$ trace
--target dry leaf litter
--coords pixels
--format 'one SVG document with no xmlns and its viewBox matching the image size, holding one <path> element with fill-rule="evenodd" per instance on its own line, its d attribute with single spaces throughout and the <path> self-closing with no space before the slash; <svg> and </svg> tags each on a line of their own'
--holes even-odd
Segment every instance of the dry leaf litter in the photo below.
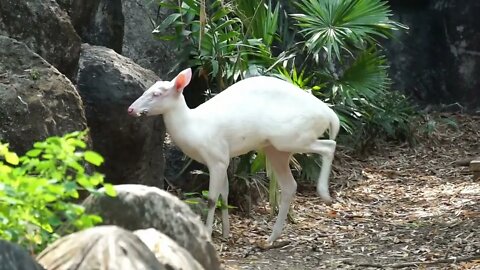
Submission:
<svg viewBox="0 0 480 270">
<path fill-rule="evenodd" d="M 474 181 L 467 167 L 455 166 L 454 162 L 467 157 L 480 156 L 480 116 L 446 115 L 457 122 L 457 128 L 444 124 L 439 124 L 436 131 L 428 136 L 420 137 L 416 146 L 381 143 L 369 156 L 357 157 L 349 156 L 341 148 L 337 152 L 330 184 L 335 203 L 330 206 L 325 205 L 316 195 L 314 184 L 300 184 L 292 208 L 294 221 L 287 224 L 277 246 L 266 250 L 259 247 L 270 233 L 275 219 L 270 216 L 268 202 L 258 204 L 249 218 L 233 212 L 231 216 L 231 237 L 223 240 L 220 235 L 220 226 L 218 217 L 213 238 L 226 270 L 241 269 L 391 269 L 395 268 L 412 269 L 480 269 L 480 180 Z"/>
</svg>

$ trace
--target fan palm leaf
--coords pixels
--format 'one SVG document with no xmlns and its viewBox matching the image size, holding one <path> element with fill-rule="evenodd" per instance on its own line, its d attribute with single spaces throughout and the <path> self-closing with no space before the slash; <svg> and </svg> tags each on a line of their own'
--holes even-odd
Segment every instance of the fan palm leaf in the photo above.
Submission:
<svg viewBox="0 0 480 270">
<path fill-rule="evenodd" d="M 317 55 L 324 50 L 327 54 L 328 58 L 331 60 L 334 54 L 339 61 L 341 58 L 341 49 L 346 50 L 348 53 L 352 47 L 356 48 L 365 47 L 365 43 L 376 42 L 375 38 L 380 37 L 388 37 L 391 31 L 401 26 L 389 19 L 391 13 L 386 2 L 381 0 L 314 0 L 301 0 L 296 4 L 303 13 L 291 14 L 297 20 L 297 24 L 302 30 L 299 32 L 304 35 L 306 39 L 305 45 L 310 53 Z"/>
</svg>

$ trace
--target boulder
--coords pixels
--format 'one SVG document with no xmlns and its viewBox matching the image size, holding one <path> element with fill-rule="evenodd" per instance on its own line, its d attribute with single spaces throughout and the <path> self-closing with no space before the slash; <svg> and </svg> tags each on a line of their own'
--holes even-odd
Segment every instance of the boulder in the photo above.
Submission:
<svg viewBox="0 0 480 270">
<path fill-rule="evenodd" d="M 163 187 L 163 174 L 164 168 L 163 145 L 165 130 L 162 117 L 137 118 L 129 116 L 127 112 L 128 106 L 143 93 L 143 91 L 153 84 L 158 78 L 153 72 L 142 68 L 129 59 L 120 55 L 108 48 L 83 44 L 77 81 L 78 90 L 84 101 L 87 120 L 94 149 L 103 155 L 106 161 L 100 169 L 106 174 L 106 178 L 110 182 L 118 184 L 125 183 L 140 183 L 152 186 Z"/>
<path fill-rule="evenodd" d="M 162 233 L 152 228 L 148 229 L 134 231 L 134 234 L 141 239 L 144 243 L 155 255 L 157 259 L 166 269 L 177 270 L 202 270 L 204 269 L 192 256 L 188 251 L 180 246 L 174 241 L 169 237 Z"/>
<path fill-rule="evenodd" d="M 61 73 L 37 54 L 30 50 L 26 45 L 8 37 L 0 36 L 0 141 L 9 142 L 12 150 L 22 153 L 31 148 L 33 143 L 54 135 L 61 135 L 74 131 L 86 129 L 86 123 L 82 101 L 73 84 Z"/>
<path fill-rule="evenodd" d="M 92 0 L 88 1 L 80 0 L 58 0 L 66 10 L 76 11 L 70 13 L 73 25 L 84 42 L 93 45 L 103 46 L 110 48 L 123 55 L 131 59 L 142 67 L 153 71 L 162 78 L 166 78 L 169 70 L 172 68 L 172 64 L 175 60 L 174 43 L 155 39 L 152 33 L 156 25 L 162 22 L 169 14 L 166 9 L 160 9 L 157 1 L 131 0 Z"/>
<path fill-rule="evenodd" d="M 0 0 L 0 35 L 11 37 L 25 43 L 30 49 L 37 53 L 69 78 L 73 79 L 76 72 L 80 51 L 81 41 L 70 21 L 68 14 L 63 10 L 59 6 L 56 1 L 38 1 L 26 0 L 22 1 Z"/>
<path fill-rule="evenodd" d="M 122 0 L 91 0 L 87 1 L 83 0 L 70 0 L 69 5 L 71 10 L 70 14 L 73 25 L 83 42 L 93 45 L 104 46 L 113 49 L 118 53 L 122 53 L 122 46 L 124 31 L 124 16 L 122 10 Z"/>
<path fill-rule="evenodd" d="M 71 11 L 71 8 L 72 0 L 56 0 L 56 1 L 60 7 L 61 8 L 70 15 Z"/>
<path fill-rule="evenodd" d="M 37 259 L 39 263 L 49 270 L 80 270 L 121 269 L 162 270 L 167 270 L 168 268 L 162 266 L 157 260 L 155 256 L 142 241 L 131 232 L 115 226 L 99 226 L 68 235 L 59 239 L 50 245 L 38 255 Z"/>
<path fill-rule="evenodd" d="M 117 196 L 113 197 L 102 195 L 92 195 L 85 200 L 84 205 L 86 208 L 86 212 L 100 215 L 103 219 L 103 223 L 107 225 L 116 225 L 132 231 L 135 230 L 153 228 L 168 236 L 183 248 L 187 249 L 194 258 L 206 269 L 213 270 L 220 269 L 219 259 L 206 228 L 203 224 L 198 215 L 194 214 L 190 208 L 178 198 L 167 192 L 154 187 L 149 187 L 141 185 L 116 185 Z"/>
<path fill-rule="evenodd" d="M 480 12 L 480 1 L 465 1 L 441 0 L 419 1 L 390 0 L 393 15 L 392 19 L 407 25 L 410 29 L 406 31 L 394 31 L 394 38 L 385 43 L 389 60 L 391 65 L 390 74 L 393 80 L 393 88 L 403 90 L 422 104 L 445 105 L 452 105 L 454 106 L 439 106 L 447 110 L 466 109 L 480 109 L 480 97 L 479 93 L 480 83 L 480 37 L 480 22 L 476 17 Z M 461 106 L 453 105 L 459 103 Z"/>
<path fill-rule="evenodd" d="M 43 270 L 43 268 L 23 249 L 19 246 L 15 244 L 2 240 L 0 240 L 0 270 Z"/>
<path fill-rule="evenodd" d="M 122 0 L 122 7 L 125 21 L 124 28 L 124 33 L 122 51 L 122 55 L 130 58 L 142 67 L 152 70 L 163 79 L 166 79 L 170 70 L 175 62 L 176 57 L 175 52 L 175 42 L 163 41 L 154 38 L 152 32 L 155 28 L 155 26 L 159 24 L 169 15 L 168 10 L 164 8 L 160 9 L 157 1 L 131 0 Z"/>
</svg>

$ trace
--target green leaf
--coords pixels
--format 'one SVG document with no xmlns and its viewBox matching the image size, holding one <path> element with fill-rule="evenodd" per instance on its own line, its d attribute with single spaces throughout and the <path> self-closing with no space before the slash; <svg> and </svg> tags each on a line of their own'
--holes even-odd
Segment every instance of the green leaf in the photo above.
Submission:
<svg viewBox="0 0 480 270">
<path fill-rule="evenodd" d="M 57 200 L 57 196 L 55 196 L 51 194 L 44 194 L 42 197 L 44 201 L 48 203 L 53 202 Z"/>
<path fill-rule="evenodd" d="M 60 190 L 64 189 L 66 193 L 67 192 L 71 192 L 72 190 L 76 190 L 78 187 L 76 183 L 76 182 L 73 181 L 63 182 L 63 187 L 56 189 L 52 190 L 53 193 L 56 190 Z"/>
<path fill-rule="evenodd" d="M 111 197 L 115 197 L 117 194 L 117 193 L 113 185 L 106 183 L 108 184 L 104 184 L 104 187 L 103 185 L 105 191 L 105 195 L 106 194 Z"/>
<path fill-rule="evenodd" d="M 48 144 L 45 142 L 35 142 L 34 145 L 35 148 L 42 149 L 46 148 Z"/>
<path fill-rule="evenodd" d="M 23 201 L 19 199 L 6 196 L 0 196 L 0 202 L 11 205 L 24 204 L 24 201 Z"/>
<path fill-rule="evenodd" d="M 185 203 L 194 205 L 199 204 L 199 201 L 194 199 L 187 199 L 183 201 L 185 202 Z"/>
<path fill-rule="evenodd" d="M 104 158 L 99 154 L 93 151 L 87 150 L 86 152 L 85 150 L 84 156 L 85 160 L 90 163 L 94 165 L 99 166 L 104 162 Z"/>
<path fill-rule="evenodd" d="M 58 216 L 50 216 L 48 219 L 48 223 L 52 226 L 56 227 L 62 224 L 62 223 Z"/>
<path fill-rule="evenodd" d="M 19 163 L 19 159 L 16 153 L 12 152 L 9 152 L 5 153 L 5 160 L 9 163 L 13 165 L 18 165 Z"/>
<path fill-rule="evenodd" d="M 164 20 L 162 22 L 159 26 L 157 26 L 153 32 L 155 34 L 163 33 L 167 28 L 168 28 L 176 21 L 180 18 L 181 18 L 181 14 L 179 13 L 172 13 Z"/>
<path fill-rule="evenodd" d="M 252 172 L 250 173 L 256 173 L 266 168 L 266 159 L 265 155 L 262 151 L 258 151 L 256 156 L 252 163 L 250 171 Z"/>
<path fill-rule="evenodd" d="M 383 38 L 391 36 L 391 31 L 406 27 L 396 23 L 392 22 L 389 18 L 391 14 L 387 1 L 379 0 L 370 0 L 366 1 L 352 0 L 324 0 L 320 1 L 316 0 L 301 0 L 296 3 L 302 13 L 292 15 L 297 21 L 297 25 L 301 28 L 300 33 L 304 35 L 307 40 L 305 44 L 311 54 L 318 54 L 322 51 L 326 51 L 328 59 L 332 59 L 334 55 L 340 61 L 340 48 L 349 53 L 353 48 L 362 48 L 366 43 L 371 44 L 378 43 L 376 38 L 381 37 Z"/>
<path fill-rule="evenodd" d="M 390 80 L 387 73 L 388 66 L 386 63 L 386 58 L 372 47 L 368 50 L 363 51 L 355 60 L 351 65 L 346 68 L 342 76 L 337 81 L 341 87 L 342 95 L 353 98 L 351 100 L 356 100 L 359 98 L 365 98 L 368 100 L 374 99 L 378 94 L 387 90 L 390 85 Z"/>
<path fill-rule="evenodd" d="M 0 155 L 3 156 L 10 151 L 8 149 L 8 144 L 0 144 Z"/>
<path fill-rule="evenodd" d="M 91 183 L 92 181 L 86 177 L 78 177 L 76 180 L 79 185 L 87 189 L 94 187 L 94 184 Z"/>
<path fill-rule="evenodd" d="M 103 183 L 104 177 L 103 175 L 98 173 L 94 173 L 93 175 L 88 178 L 89 184 L 90 182 L 90 187 L 94 187 L 102 183 Z"/>
<path fill-rule="evenodd" d="M 30 157 L 35 157 L 39 156 L 42 152 L 42 150 L 40 149 L 33 149 L 31 150 L 30 150 L 25 154 Z"/>
<path fill-rule="evenodd" d="M 53 230 L 52 226 L 48 223 L 44 223 L 40 224 L 41 228 L 46 231 L 50 233 L 54 232 L 53 231 Z"/>
<path fill-rule="evenodd" d="M 82 140 L 75 138 L 69 138 L 65 141 L 69 144 L 73 146 L 78 147 L 82 149 L 86 148 L 86 143 Z"/>
<path fill-rule="evenodd" d="M 78 174 L 79 173 L 84 173 L 85 170 L 84 169 L 78 162 L 74 160 L 69 160 L 71 161 L 66 162 L 68 166 L 76 170 Z"/>
<path fill-rule="evenodd" d="M 12 172 L 12 168 L 6 165 L 2 164 L 0 164 L 0 174 L 7 174 L 11 172 Z"/>
</svg>

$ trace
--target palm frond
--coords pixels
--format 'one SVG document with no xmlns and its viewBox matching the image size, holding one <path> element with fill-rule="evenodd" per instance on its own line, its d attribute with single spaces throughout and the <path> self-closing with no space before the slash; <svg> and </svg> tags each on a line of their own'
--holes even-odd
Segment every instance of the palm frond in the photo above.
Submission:
<svg viewBox="0 0 480 270">
<path fill-rule="evenodd" d="M 399 24 L 393 22 L 389 19 L 391 13 L 386 1 L 380 0 L 371 0 L 367 1 L 363 0 L 300 0 L 297 5 L 303 13 L 295 14 L 291 15 L 298 21 L 297 25 L 303 29 L 299 32 L 307 38 L 305 45 L 310 53 L 315 54 L 325 51 L 330 60 L 334 54 L 339 61 L 341 58 L 341 51 L 344 50 L 348 52 L 353 48 L 365 47 L 366 43 L 375 43 L 377 37 L 389 37 L 391 30 L 398 29 Z"/>
<path fill-rule="evenodd" d="M 362 102 L 362 99 L 367 100 L 374 100 L 376 94 L 385 92 L 389 87 L 391 83 L 387 71 L 388 67 L 385 56 L 373 48 L 363 51 L 354 61 L 351 65 L 347 67 L 335 83 L 335 86 L 338 87 L 338 94 L 344 97 L 347 104 L 351 104 L 354 102 Z"/>
</svg>

